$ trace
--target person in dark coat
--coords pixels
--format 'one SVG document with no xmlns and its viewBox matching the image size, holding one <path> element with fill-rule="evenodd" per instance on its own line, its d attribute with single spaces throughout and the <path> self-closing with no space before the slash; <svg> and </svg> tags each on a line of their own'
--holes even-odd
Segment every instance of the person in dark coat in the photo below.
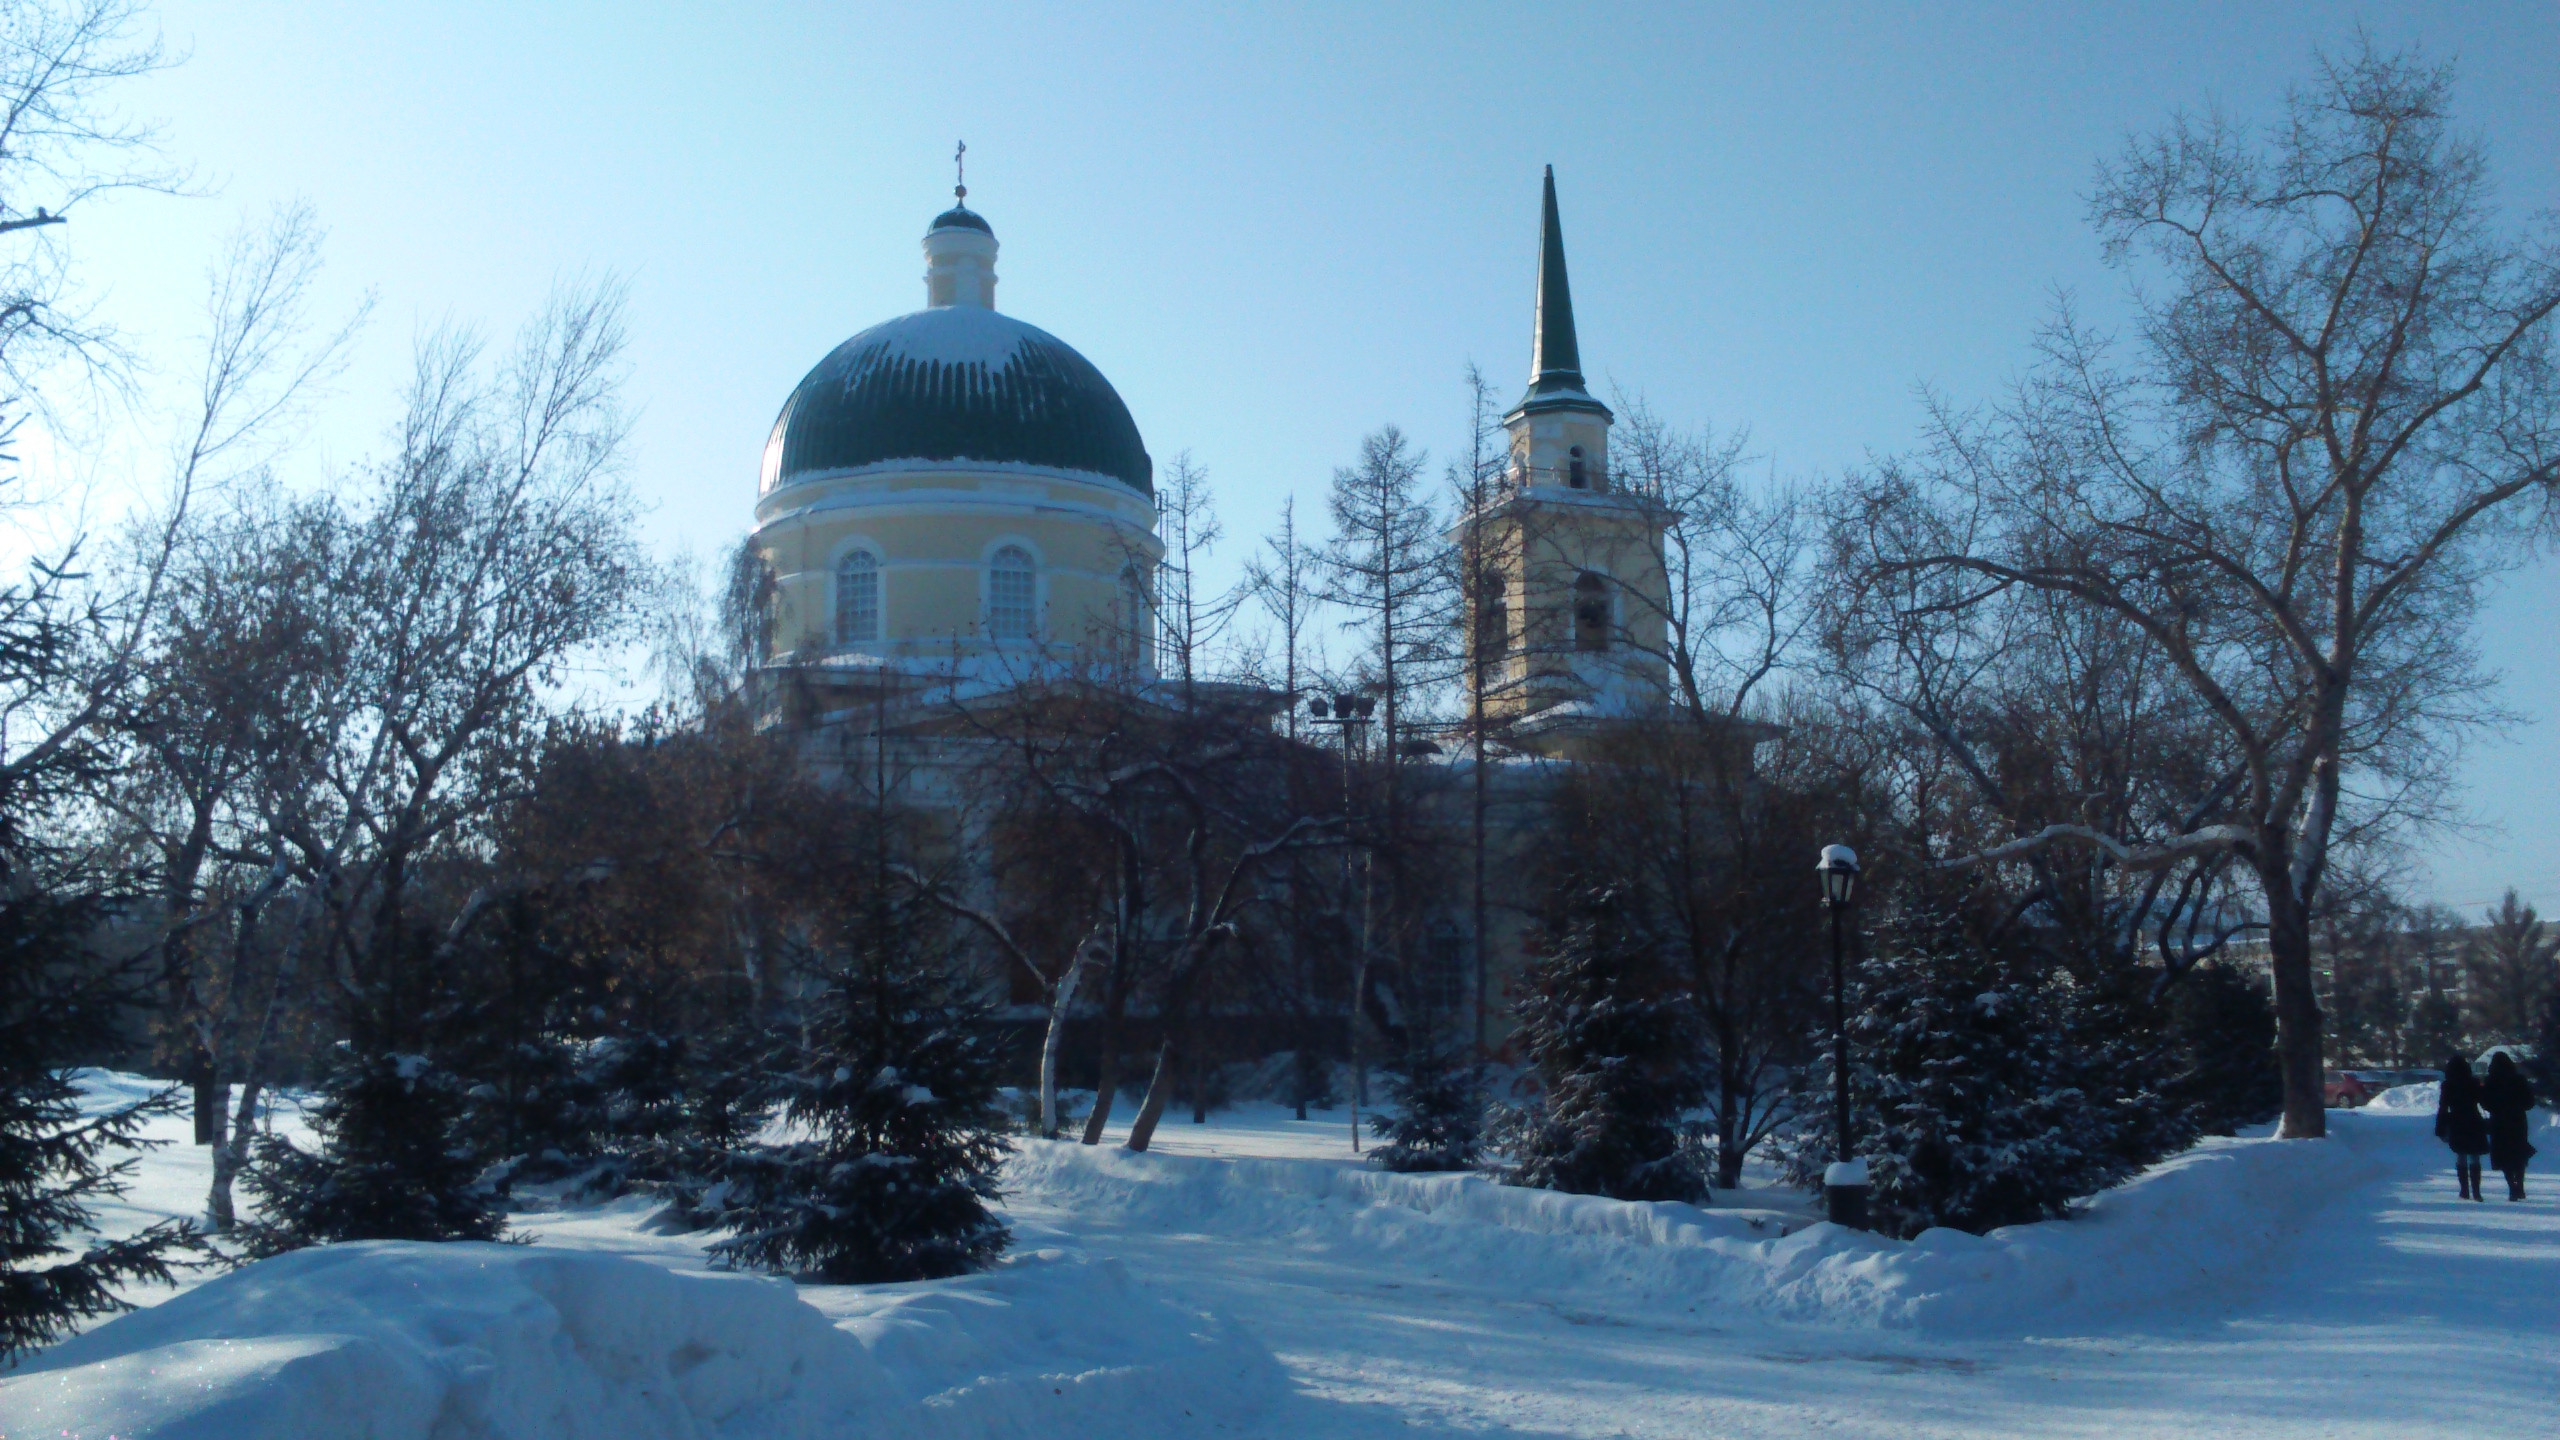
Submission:
<svg viewBox="0 0 2560 1440">
<path fill-rule="evenodd" d="M 2491 1162 L 2506 1178 L 2511 1202 L 2525 1199 L 2524 1177 L 2529 1160 L 2537 1152 L 2527 1138 L 2527 1114 L 2536 1104 L 2529 1085 L 2508 1052 L 2502 1050 L 2493 1056 L 2486 1081 L 2482 1085 L 2480 1103 L 2487 1114 L 2488 1150 Z"/>
<path fill-rule="evenodd" d="M 2445 1063 L 2434 1133 L 2445 1142 L 2456 1157 L 2458 1184 L 2461 1198 L 2481 1200 L 2482 1156 L 2491 1149 L 2488 1125 L 2480 1110 L 2481 1087 L 2466 1059 L 2456 1055 Z"/>
</svg>

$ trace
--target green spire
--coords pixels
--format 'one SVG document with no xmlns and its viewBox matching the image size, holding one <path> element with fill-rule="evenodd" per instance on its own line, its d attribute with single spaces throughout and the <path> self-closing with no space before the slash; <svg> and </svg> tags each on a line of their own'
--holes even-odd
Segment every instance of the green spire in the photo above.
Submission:
<svg viewBox="0 0 2560 1440">
<path fill-rule="evenodd" d="M 1531 410 L 1584 410 L 1607 417 L 1607 410 L 1588 395 L 1581 370 L 1552 165 L 1545 171 L 1531 385 L 1514 415 Z"/>
<path fill-rule="evenodd" d="M 1536 396 L 1556 391 L 1585 389 L 1581 371 L 1552 165 L 1545 168 L 1537 290 L 1537 307 L 1533 347 L 1531 395 Z"/>
</svg>

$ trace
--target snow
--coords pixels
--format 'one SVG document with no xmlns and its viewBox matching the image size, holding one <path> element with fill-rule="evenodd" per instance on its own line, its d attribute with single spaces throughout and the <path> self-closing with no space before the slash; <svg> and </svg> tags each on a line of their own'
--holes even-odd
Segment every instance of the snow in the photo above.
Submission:
<svg viewBox="0 0 2560 1440">
<path fill-rule="evenodd" d="M 984 366 L 991 374 L 1008 368 L 1025 342 L 1064 346 L 1044 331 L 996 311 L 958 305 L 915 312 L 876 325 L 845 341 L 844 350 L 865 356 L 858 364 L 868 364 L 874 351 L 909 361 L 958 366 Z"/>
<path fill-rule="evenodd" d="M 2391 1139 L 2342 1111 L 2333 1144 L 2303 1147 L 2263 1140 L 2211 1140 L 2093 1201 L 2075 1221 L 2006 1227 L 1981 1236 L 1937 1228 L 1906 1244 L 1764 1208 L 1624 1202 L 1503 1186 L 1481 1175 L 1399 1175 L 1310 1160 L 1202 1159 L 1030 1141 L 1008 1173 L 1016 1205 L 1144 1231 L 1203 1233 L 1235 1241 L 1283 1241 L 1381 1265 L 1433 1264 L 1452 1274 L 1483 1268 L 1536 1292 L 1581 1294 L 1594 1304 L 1696 1305 L 1836 1328 L 1963 1334 L 2002 1333 L 2243 1290 L 2318 1217 L 2326 1197 L 2376 1174 L 2375 1151 Z"/>
<path fill-rule="evenodd" d="M 2440 1083 L 2433 1081 L 2392 1087 L 2374 1096 L 2365 1108 L 2369 1110 L 2386 1113 L 2423 1113 L 2432 1116 L 2440 1103 Z"/>
<path fill-rule="evenodd" d="M 245 1269 L 55 1347 L 0 1390 L 10 1428 L 62 1435 L 465 1436 L 534 1440 L 649 1440 L 712 1436 L 768 1439 L 909 1433 L 1028 1433 L 1081 1420 L 1146 1419 L 1165 1397 L 1210 1415 L 1263 1409 L 1282 1383 L 1267 1353 L 1227 1327 L 1139 1292 L 1117 1265 L 1049 1251 L 1019 1257 L 987 1274 L 931 1289 L 888 1287 L 838 1297 L 825 1314 L 783 1280 L 671 1270 L 642 1260 L 535 1246 L 370 1242 L 294 1253 Z"/>
<path fill-rule="evenodd" d="M 2096 1199 L 2076 1218 L 1970 1236 L 1936 1230 L 1905 1244 L 1813 1222 L 1805 1195 L 1753 1187 L 1706 1207 L 1634 1204 L 1506 1188 L 1477 1176 L 1385 1175 L 1354 1160 L 1342 1111 L 1297 1123 L 1279 1106 L 1250 1102 L 1198 1126 L 1170 1117 L 1152 1154 L 1025 1140 L 1006 1176 L 1017 1251 L 985 1275 L 902 1287 L 799 1287 L 712 1271 L 700 1236 L 658 1233 L 645 1200 L 518 1215 L 529 1246 L 348 1246 L 285 1257 L 216 1279 L 45 1352 L 0 1382 L 0 1434 L 230 1437 L 310 1434 L 740 1436 L 1498 1435 L 2266 1436 L 2544 1433 L 2560 1352 L 2560 1208 L 2459 1201 L 2426 1105 L 2390 1093 L 2365 1110 L 2332 1112 L 2330 1141 L 2214 1140 Z M 146 1160 L 131 1219 L 201 1203 L 203 1151 L 179 1145 Z"/>
</svg>

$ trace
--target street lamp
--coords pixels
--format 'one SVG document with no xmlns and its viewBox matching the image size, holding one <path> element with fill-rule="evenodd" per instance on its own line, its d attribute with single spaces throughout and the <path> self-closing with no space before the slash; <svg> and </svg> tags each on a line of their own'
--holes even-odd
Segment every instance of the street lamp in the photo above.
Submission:
<svg viewBox="0 0 2560 1440">
<path fill-rule="evenodd" d="M 1833 1065 L 1834 1070 L 1836 1159 L 1825 1169 L 1824 1186 L 1827 1219 L 1848 1228 L 1865 1229 L 1869 1183 L 1865 1161 L 1850 1157 L 1850 1104 L 1845 1032 L 1845 913 L 1853 901 L 1859 870 L 1856 855 L 1847 845 L 1833 844 L 1823 847 L 1816 869 L 1822 886 L 1823 903 L 1830 916 L 1832 953 Z"/>
<path fill-rule="evenodd" d="M 1354 802 L 1353 769 L 1355 753 L 1365 749 L 1365 736 L 1375 710 L 1376 697 L 1343 693 L 1333 696 L 1330 705 L 1324 695 L 1311 696 L 1306 704 L 1312 721 L 1341 728 L 1345 814 L 1350 815 Z M 1365 885 L 1361 921 L 1356 947 L 1355 970 L 1349 1017 L 1348 1056 L 1352 1070 L 1352 1091 L 1350 1099 L 1352 1148 L 1355 1155 L 1360 1151 L 1360 1108 L 1366 1081 L 1360 1047 L 1361 1003 L 1365 989 L 1368 957 L 1368 894 Z M 1345 885 L 1349 882 L 1350 852 L 1344 851 Z M 1374 868 L 1366 876 L 1374 881 Z"/>
</svg>

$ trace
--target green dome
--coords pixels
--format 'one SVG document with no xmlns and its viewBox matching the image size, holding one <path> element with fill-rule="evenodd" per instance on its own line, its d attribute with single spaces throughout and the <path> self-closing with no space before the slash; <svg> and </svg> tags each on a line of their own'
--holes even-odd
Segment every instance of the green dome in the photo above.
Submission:
<svg viewBox="0 0 2560 1440">
<path fill-rule="evenodd" d="M 924 310 L 872 327 L 841 344 L 809 373 L 782 408 L 765 453 L 762 490 L 767 493 L 805 479 L 907 462 L 968 462 L 1069 472 L 1116 481 L 1151 496 L 1153 465 L 1127 408 L 1103 374 L 1071 347 L 1040 329 L 987 308 L 953 306 Z"/>
</svg>

